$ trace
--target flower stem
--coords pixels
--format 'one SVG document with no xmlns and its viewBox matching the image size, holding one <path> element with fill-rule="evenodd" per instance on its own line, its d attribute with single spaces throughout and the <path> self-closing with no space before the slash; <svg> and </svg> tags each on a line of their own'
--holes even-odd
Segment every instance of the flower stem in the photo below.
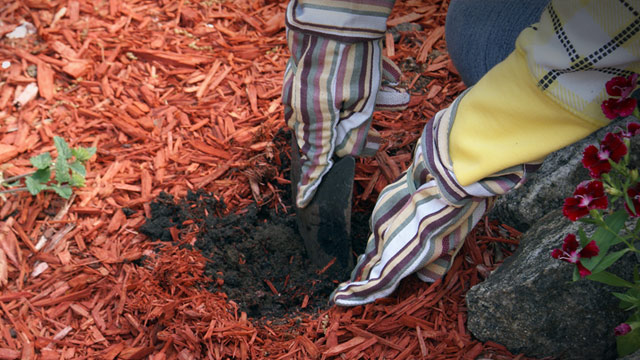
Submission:
<svg viewBox="0 0 640 360">
<path fill-rule="evenodd" d="M 11 193 L 23 191 L 28 191 L 27 187 L 21 187 L 19 188 L 15 188 L 3 190 L 0 190 L 0 194 Z"/>
<path fill-rule="evenodd" d="M 28 177 L 36 173 L 35 172 L 35 171 L 32 172 L 20 175 L 18 175 L 4 179 L 3 180 L 2 185 L 11 183 L 12 182 Z"/>
<path fill-rule="evenodd" d="M 626 238 L 619 235 L 620 234 L 613 231 L 613 230 L 608 227 L 606 223 L 601 225 L 601 228 L 610 233 L 620 240 L 625 243 L 630 250 L 631 251 L 638 253 L 640 253 L 640 249 L 639 251 L 633 244 L 633 242 L 629 242 Z"/>
</svg>

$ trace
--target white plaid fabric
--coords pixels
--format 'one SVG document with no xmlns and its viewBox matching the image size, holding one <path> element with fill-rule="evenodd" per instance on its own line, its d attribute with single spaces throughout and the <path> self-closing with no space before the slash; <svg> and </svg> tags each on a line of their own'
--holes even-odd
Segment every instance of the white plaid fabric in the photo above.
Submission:
<svg viewBox="0 0 640 360">
<path fill-rule="evenodd" d="M 567 1 L 551 1 L 542 15 L 540 22 L 524 30 L 517 40 L 517 50 L 525 52 L 530 72 L 536 80 L 538 86 L 567 109 L 577 114 L 592 119 L 603 119 L 600 103 L 606 96 L 603 84 L 615 76 L 628 76 L 633 72 L 640 72 L 640 0 L 617 0 Z"/>
</svg>

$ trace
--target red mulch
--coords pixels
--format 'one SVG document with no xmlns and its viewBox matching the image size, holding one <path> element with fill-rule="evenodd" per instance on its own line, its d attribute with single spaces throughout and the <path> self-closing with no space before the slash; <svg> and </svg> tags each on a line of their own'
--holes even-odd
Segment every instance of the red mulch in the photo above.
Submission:
<svg viewBox="0 0 640 360">
<path fill-rule="evenodd" d="M 180 0 L 17 0 L 0 4 L 0 130 L 0 168 L 5 178 L 30 172 L 29 157 L 54 149 L 52 137 L 59 134 L 73 146 L 95 146 L 99 151 L 88 165 L 87 184 L 67 202 L 49 192 L 33 197 L 25 193 L 9 193 L 0 203 L 0 359 L 259 359 L 372 358 L 383 359 L 516 358 L 499 344 L 477 342 L 465 328 L 464 292 L 484 278 L 500 261 L 498 249 L 507 256 L 517 243 L 518 232 L 503 225 L 484 223 L 472 234 L 445 280 L 430 286 L 408 278 L 393 296 L 365 306 L 331 309 L 322 313 L 263 323 L 249 320 L 225 294 L 205 292 L 204 259 L 198 252 L 167 245 L 156 253 L 154 244 L 136 231 L 150 213 L 149 202 L 163 191 L 180 198 L 189 190 L 204 189 L 225 198 L 229 211 L 240 211 L 252 201 L 286 211 L 277 185 L 287 185 L 279 159 L 284 150 L 271 143 L 276 133 L 284 127 L 280 94 L 283 70 L 288 57 L 283 20 L 286 3 L 268 0 L 206 1 Z M 409 164 L 411 147 L 427 121 L 464 88 L 446 54 L 443 29 L 447 0 L 398 2 L 390 21 L 391 26 L 404 22 L 419 23 L 425 30 L 404 33 L 396 45 L 388 35 L 386 52 L 399 64 L 409 57 L 418 60 L 405 69 L 407 87 L 414 94 L 411 109 L 400 113 L 376 113 L 374 125 L 388 142 L 374 159 L 360 160 L 357 167 L 355 209 L 369 211 L 379 191 Z M 34 24 L 37 33 L 17 40 L 5 37 L 24 21 Z M 196 224 L 174 234 L 177 240 L 190 241 L 197 231 Z M 38 93 L 27 94 L 32 83 L 38 85 Z"/>
</svg>

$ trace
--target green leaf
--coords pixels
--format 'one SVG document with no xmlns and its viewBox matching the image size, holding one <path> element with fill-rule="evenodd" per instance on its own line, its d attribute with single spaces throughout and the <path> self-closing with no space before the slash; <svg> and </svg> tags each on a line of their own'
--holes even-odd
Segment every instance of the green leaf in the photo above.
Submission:
<svg viewBox="0 0 640 360">
<path fill-rule="evenodd" d="M 596 221 L 593 219 L 586 217 L 584 217 L 577 220 L 577 221 L 588 224 L 596 224 Z"/>
<path fill-rule="evenodd" d="M 55 191 L 58 195 L 66 199 L 70 198 L 72 194 L 72 190 L 70 186 L 66 185 L 55 185 L 57 186 L 52 186 L 51 189 Z"/>
<path fill-rule="evenodd" d="M 588 238 L 583 228 L 581 226 L 578 231 L 578 236 L 580 243 L 581 247 L 583 247 L 587 245 L 590 240 Z"/>
<path fill-rule="evenodd" d="M 71 150 L 76 159 L 81 162 L 85 162 L 89 160 L 96 152 L 96 148 L 94 147 L 84 148 L 86 147 L 78 147 Z"/>
<path fill-rule="evenodd" d="M 616 275 L 606 271 L 600 271 L 602 272 L 592 274 L 587 276 L 588 279 L 610 285 L 620 287 L 628 287 L 630 288 L 634 286 L 633 284 L 621 278 Z"/>
<path fill-rule="evenodd" d="M 624 210 L 619 210 L 606 218 L 605 222 L 610 229 L 617 235 L 624 226 L 625 222 L 628 218 L 628 213 Z M 598 234 L 594 234 L 593 238 L 611 241 L 611 246 L 620 242 L 615 235 L 609 232 L 604 229 L 597 229 L 596 233 L 600 232 L 604 233 L 602 235 Z"/>
<path fill-rule="evenodd" d="M 56 136 L 54 138 L 54 143 L 56 148 L 58 152 L 58 158 L 56 161 L 57 164 L 61 158 L 65 160 L 69 159 L 73 155 L 72 152 L 67 143 L 62 137 Z"/>
<path fill-rule="evenodd" d="M 638 266 L 638 264 L 637 263 L 634 267 L 633 278 L 635 283 L 639 283 L 640 281 L 640 274 Z"/>
<path fill-rule="evenodd" d="M 50 179 L 51 173 L 51 169 L 49 168 L 45 168 L 47 169 L 41 169 L 37 170 L 29 177 L 33 179 L 33 180 L 43 184 L 46 184 Z"/>
<path fill-rule="evenodd" d="M 66 161 L 61 159 L 57 159 L 55 166 L 55 172 L 56 170 L 55 179 L 60 183 L 64 183 L 69 181 L 70 179 L 69 169 L 69 165 Z"/>
<path fill-rule="evenodd" d="M 634 215 L 635 216 L 639 215 L 635 213 L 635 206 L 632 201 L 628 196 L 625 196 L 625 201 L 627 206 L 631 211 Z"/>
<path fill-rule="evenodd" d="M 70 182 L 69 180 L 69 185 L 73 187 L 84 187 L 85 185 L 85 178 L 82 176 L 78 174 L 74 173 L 75 174 L 72 174 Z"/>
<path fill-rule="evenodd" d="M 69 166 L 72 171 L 84 177 L 85 175 L 86 177 L 86 170 L 83 164 L 79 161 L 75 161 L 71 163 L 70 162 Z"/>
<path fill-rule="evenodd" d="M 41 191 L 46 188 L 46 186 L 35 180 L 31 177 L 27 177 L 25 180 L 25 184 L 27 188 L 31 195 L 36 195 Z"/>
<path fill-rule="evenodd" d="M 52 163 L 52 158 L 49 152 L 46 152 L 39 155 L 31 157 L 30 160 L 31 164 L 37 169 L 41 170 L 49 168 Z"/>
<path fill-rule="evenodd" d="M 618 355 L 620 358 L 633 353 L 640 348 L 640 328 L 637 328 L 624 335 L 616 337 Z"/>
<path fill-rule="evenodd" d="M 599 248 L 599 253 L 597 256 L 587 259 L 582 259 L 582 264 L 588 269 L 593 270 L 607 253 L 610 247 L 622 241 L 617 235 L 618 235 L 628 217 L 628 213 L 624 210 L 620 210 L 606 217 L 605 222 L 610 231 L 601 227 L 597 228 L 591 238 L 596 241 Z"/>
<path fill-rule="evenodd" d="M 627 310 L 631 309 L 640 305 L 640 302 L 636 301 L 640 298 L 640 289 L 636 288 L 632 288 L 627 291 L 624 295 L 631 297 L 631 299 L 636 299 L 635 301 L 633 300 L 630 301 L 621 299 L 619 306 L 619 308 Z"/>
<path fill-rule="evenodd" d="M 634 304 L 638 303 L 640 300 L 636 297 L 632 296 L 628 294 L 613 292 L 611 293 L 616 297 L 621 300 L 629 303 Z"/>
<path fill-rule="evenodd" d="M 597 273 L 607 269 L 610 266 L 621 257 L 626 253 L 630 251 L 629 247 L 625 249 L 611 253 L 605 256 L 601 261 L 592 271 L 593 273 Z"/>
</svg>

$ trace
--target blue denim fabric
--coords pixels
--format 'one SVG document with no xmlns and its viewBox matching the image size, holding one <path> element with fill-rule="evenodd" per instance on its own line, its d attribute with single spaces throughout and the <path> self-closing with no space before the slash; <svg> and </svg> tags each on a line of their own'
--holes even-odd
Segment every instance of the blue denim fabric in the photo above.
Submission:
<svg viewBox="0 0 640 360">
<path fill-rule="evenodd" d="M 446 18 L 445 33 L 449 55 L 464 82 L 468 87 L 474 84 L 495 65 L 505 59 L 515 49 L 515 41 L 521 31 L 530 25 L 536 23 L 549 0 L 451 0 Z"/>
</svg>

